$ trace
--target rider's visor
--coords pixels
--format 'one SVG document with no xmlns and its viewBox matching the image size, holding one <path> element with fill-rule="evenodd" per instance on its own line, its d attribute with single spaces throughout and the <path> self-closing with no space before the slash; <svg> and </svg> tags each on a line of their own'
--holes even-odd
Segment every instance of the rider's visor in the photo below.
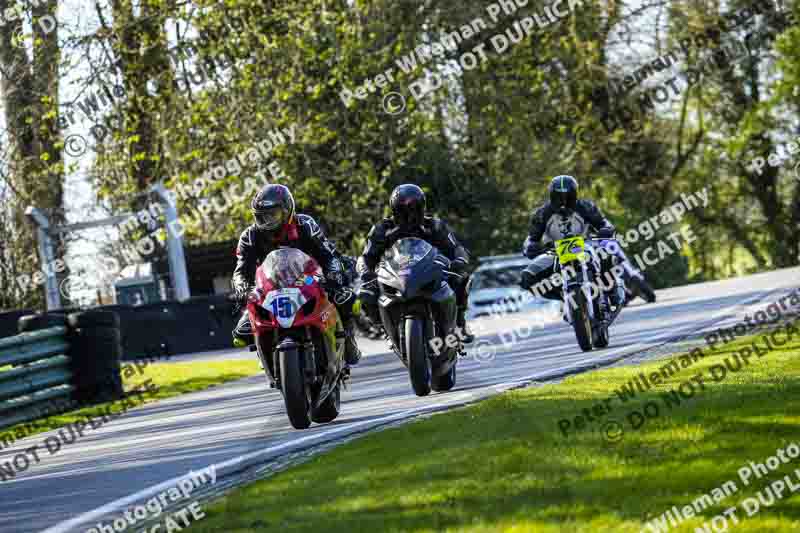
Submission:
<svg viewBox="0 0 800 533">
<path fill-rule="evenodd" d="M 275 206 L 257 210 L 255 214 L 256 225 L 261 229 L 268 230 L 273 230 L 278 228 L 287 221 L 289 215 L 286 209 L 280 206 Z"/>
</svg>

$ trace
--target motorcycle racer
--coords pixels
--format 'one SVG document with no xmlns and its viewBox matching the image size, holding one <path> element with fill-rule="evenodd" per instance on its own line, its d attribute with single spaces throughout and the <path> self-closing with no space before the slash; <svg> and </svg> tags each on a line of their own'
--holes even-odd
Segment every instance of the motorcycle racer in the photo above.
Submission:
<svg viewBox="0 0 800 533">
<path fill-rule="evenodd" d="M 588 200 L 578 199 L 578 182 L 574 177 L 567 175 L 559 175 L 552 179 L 548 189 L 549 201 L 535 209 L 530 218 L 529 234 L 523 246 L 523 254 L 534 262 L 523 272 L 520 286 L 527 290 L 549 278 L 554 274 L 555 257 L 547 252 L 550 245 L 556 241 L 571 236 L 579 235 L 588 236 L 593 230 L 601 240 L 615 237 L 615 228 L 594 203 Z M 614 275 L 616 285 L 613 290 L 608 290 L 611 305 L 617 307 L 624 303 L 624 280 Z M 544 298 L 561 299 L 558 294 L 543 294 Z M 616 287 L 621 287 L 623 291 L 617 291 Z"/>
<path fill-rule="evenodd" d="M 364 251 L 358 261 L 357 268 L 362 280 L 359 298 L 368 317 L 376 324 L 381 323 L 378 307 L 378 290 L 375 270 L 385 251 L 402 238 L 415 237 L 426 241 L 435 247 L 451 261 L 450 269 L 464 278 L 460 281 L 450 281 L 450 285 L 455 293 L 458 307 L 457 324 L 462 333 L 461 339 L 466 343 L 474 341 L 474 335 L 467 329 L 465 315 L 468 302 L 468 293 L 467 288 L 468 278 L 465 274 L 469 264 L 469 254 L 446 223 L 441 219 L 426 215 L 426 197 L 421 188 L 413 184 L 403 184 L 395 188 L 390 197 L 391 216 L 374 225 L 368 235 Z"/>
<path fill-rule="evenodd" d="M 245 229 L 240 237 L 236 252 L 237 261 L 232 280 L 234 292 L 233 298 L 241 307 L 255 287 L 256 270 L 270 252 L 282 246 L 297 248 L 315 259 L 322 268 L 326 279 L 325 288 L 341 317 L 345 328 L 345 359 L 348 365 L 356 365 L 362 357 L 354 336 L 353 305 L 356 299 L 355 295 L 347 286 L 347 276 L 334 244 L 328 240 L 313 217 L 295 212 L 295 202 L 290 190 L 285 185 L 271 184 L 262 188 L 251 200 L 251 210 L 256 222 Z M 233 332 L 234 339 L 249 344 L 253 343 L 252 325 L 245 310 Z"/>
</svg>

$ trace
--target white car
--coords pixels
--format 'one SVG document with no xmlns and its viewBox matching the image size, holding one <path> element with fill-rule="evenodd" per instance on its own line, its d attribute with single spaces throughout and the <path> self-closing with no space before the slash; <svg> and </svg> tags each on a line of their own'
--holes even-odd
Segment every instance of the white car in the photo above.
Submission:
<svg viewBox="0 0 800 533">
<path fill-rule="evenodd" d="M 550 303 L 546 300 L 541 298 L 534 298 L 530 292 L 524 290 L 519 286 L 522 271 L 532 262 L 528 259 L 519 255 L 510 255 L 485 258 L 481 259 L 482 263 L 472 274 L 469 285 L 469 304 L 466 314 L 467 319 L 537 308 Z"/>
</svg>

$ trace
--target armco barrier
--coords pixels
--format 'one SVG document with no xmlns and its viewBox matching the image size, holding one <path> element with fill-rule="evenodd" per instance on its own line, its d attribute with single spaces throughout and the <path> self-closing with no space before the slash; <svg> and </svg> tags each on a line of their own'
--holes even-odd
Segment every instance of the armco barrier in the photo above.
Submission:
<svg viewBox="0 0 800 533">
<path fill-rule="evenodd" d="M 38 418 L 53 405 L 57 402 L 69 403 L 76 388 L 70 384 L 73 378 L 68 355 L 69 343 L 67 339 L 68 329 L 63 326 L 22 334 L 12 337 L 0 339 L 0 367 L 10 365 L 14 368 L 0 372 L 0 427 L 6 427 Z"/>
<path fill-rule="evenodd" d="M 123 393 L 119 362 L 121 349 L 118 317 L 112 313 L 94 311 L 86 313 L 37 315 L 21 317 L 19 321 L 20 335 L 0 339 L 0 429 L 72 409 L 78 406 L 120 398 Z"/>
</svg>

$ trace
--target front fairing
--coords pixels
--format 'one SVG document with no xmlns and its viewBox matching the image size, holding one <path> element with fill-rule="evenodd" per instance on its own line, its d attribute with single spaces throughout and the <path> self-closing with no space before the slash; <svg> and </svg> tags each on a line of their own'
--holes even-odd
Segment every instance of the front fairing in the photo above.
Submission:
<svg viewBox="0 0 800 533">
<path fill-rule="evenodd" d="M 441 263 L 435 261 L 437 254 L 436 249 L 420 239 L 403 239 L 397 243 L 386 253 L 377 271 L 378 280 L 382 287 L 383 294 L 392 299 L 409 300 L 428 293 L 434 292 L 439 286 L 443 275 Z"/>
<path fill-rule="evenodd" d="M 281 248 L 270 253 L 257 270 L 256 279 L 256 286 L 260 296 L 260 300 L 249 303 L 248 308 L 257 330 L 264 328 L 275 329 L 289 329 L 302 326 L 317 321 L 324 324 L 335 319 L 329 309 L 331 305 L 321 287 L 322 270 L 314 259 L 299 250 L 288 248 Z"/>
</svg>

